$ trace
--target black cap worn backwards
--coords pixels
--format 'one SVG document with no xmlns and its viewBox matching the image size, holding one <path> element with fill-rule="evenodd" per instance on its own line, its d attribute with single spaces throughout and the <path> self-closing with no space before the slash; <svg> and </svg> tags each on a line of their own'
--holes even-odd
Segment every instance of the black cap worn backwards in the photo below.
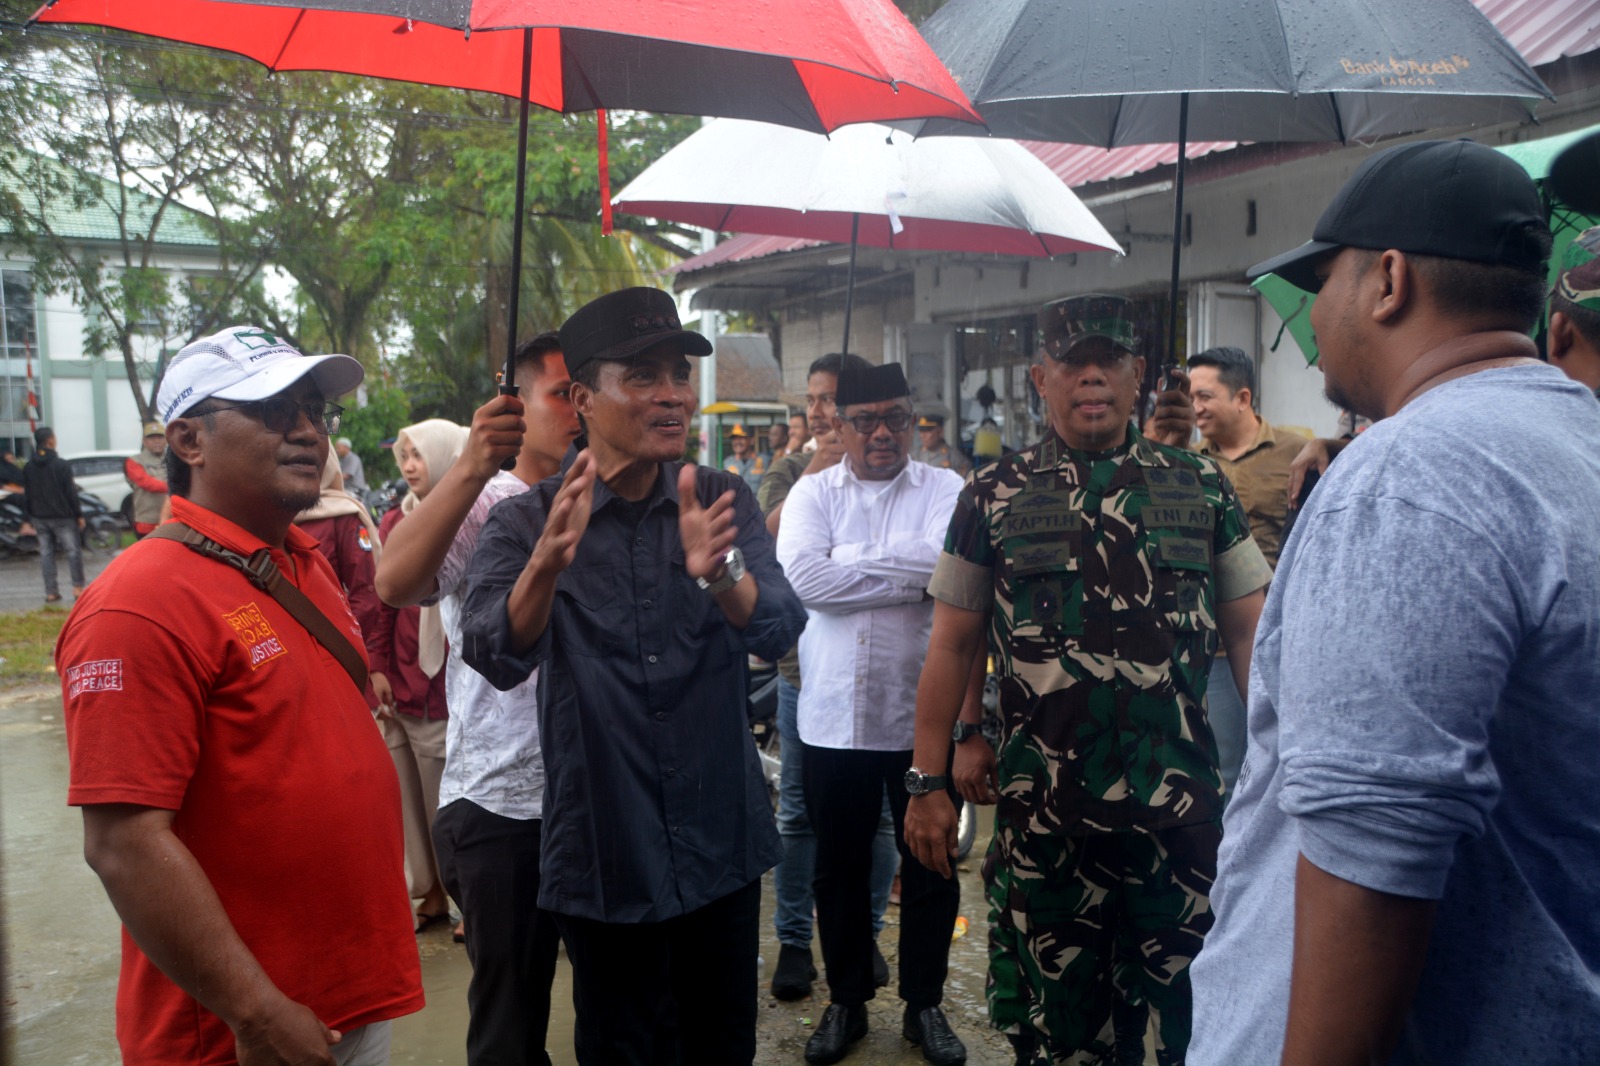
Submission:
<svg viewBox="0 0 1600 1066">
<path fill-rule="evenodd" d="M 835 394 L 835 402 L 838 409 L 857 404 L 872 403 L 908 397 L 910 392 L 902 367 L 897 362 L 876 366 L 868 366 L 858 369 L 847 366 L 839 377 Z"/>
<path fill-rule="evenodd" d="M 682 329 L 673 298 L 662 290 L 646 287 L 633 287 L 604 295 L 583 306 L 563 323 L 559 331 L 561 349 L 569 375 L 576 376 L 578 368 L 594 360 L 627 360 L 650 348 L 667 341 L 678 341 L 685 355 L 706 356 L 712 353 L 712 343 L 699 333 Z"/>
<path fill-rule="evenodd" d="M 1538 191 L 1525 169 L 1502 153 L 1468 140 L 1416 142 L 1392 147 L 1365 160 L 1340 190 L 1316 224 L 1310 243 L 1249 268 L 1250 279 L 1272 272 L 1306 291 L 1316 291 L 1315 265 L 1324 254 L 1345 247 L 1402 252 L 1516 267 L 1538 274 L 1544 265 L 1539 244 L 1529 230 L 1546 224 Z"/>
</svg>

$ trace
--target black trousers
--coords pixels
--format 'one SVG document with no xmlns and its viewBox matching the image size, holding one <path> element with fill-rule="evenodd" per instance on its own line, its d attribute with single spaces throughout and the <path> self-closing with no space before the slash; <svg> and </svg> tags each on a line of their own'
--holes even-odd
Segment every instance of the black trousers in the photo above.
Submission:
<svg viewBox="0 0 1600 1066">
<path fill-rule="evenodd" d="M 445 889 L 461 908 L 465 924 L 466 950 L 473 969 L 468 992 L 467 1062 L 472 1066 L 551 1066 L 545 1046 L 560 936 L 552 915 L 537 908 L 541 821 L 506 818 L 462 798 L 445 806 L 436 815 L 433 840 Z"/>
<path fill-rule="evenodd" d="M 925 868 L 906 848 L 903 833 L 908 800 L 903 778 L 912 761 L 911 751 L 874 751 L 822 748 L 805 745 L 803 749 L 803 786 L 816 844 L 814 891 L 818 929 L 832 1002 L 855 1006 L 875 997 L 871 949 L 873 937 L 870 880 L 872 843 L 881 815 L 882 798 L 887 787 L 901 862 L 901 915 L 899 949 L 899 996 L 916 1011 L 941 1004 L 952 934 L 959 907 L 959 884 Z M 958 810 L 961 802 L 952 785 L 949 792 Z"/>
<path fill-rule="evenodd" d="M 627 924 L 556 915 L 573 969 L 577 1059 L 582 1066 L 750 1066 L 756 1052 L 757 970 L 761 885 L 760 880 L 690 912 L 662 922 Z"/>
</svg>

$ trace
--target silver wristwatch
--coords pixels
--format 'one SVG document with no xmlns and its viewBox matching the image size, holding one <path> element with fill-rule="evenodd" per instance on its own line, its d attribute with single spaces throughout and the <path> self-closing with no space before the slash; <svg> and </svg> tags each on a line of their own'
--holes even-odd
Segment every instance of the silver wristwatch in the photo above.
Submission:
<svg viewBox="0 0 1600 1066">
<path fill-rule="evenodd" d="M 734 587 L 746 574 L 746 570 L 743 555 L 738 547 L 732 547 L 723 558 L 727 573 L 715 582 L 709 582 L 702 578 L 696 578 L 698 586 L 715 596 Z"/>
</svg>

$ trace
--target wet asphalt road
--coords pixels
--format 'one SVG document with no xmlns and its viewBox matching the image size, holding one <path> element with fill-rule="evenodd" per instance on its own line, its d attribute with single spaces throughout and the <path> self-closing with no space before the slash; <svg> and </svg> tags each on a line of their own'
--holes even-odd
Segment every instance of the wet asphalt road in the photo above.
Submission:
<svg viewBox="0 0 1600 1066">
<path fill-rule="evenodd" d="M 43 606 L 44 587 L 37 554 L 0 557 L 0 611 L 30 611 Z M 111 552 L 86 550 L 83 554 L 86 579 L 92 581 L 112 559 Z M 64 599 L 55 607 L 63 609 L 71 607 L 72 598 L 70 573 L 64 556 L 57 556 L 58 583 Z"/>
<path fill-rule="evenodd" d="M 0 691 L 0 825 L 7 948 L 6 1039 L 16 1063 L 28 1066 L 112 1066 L 119 1061 L 113 1034 L 113 1010 L 119 948 L 119 924 L 94 875 L 82 861 L 80 816 L 64 804 L 67 764 L 58 697 L 46 689 Z M 448 927 L 437 926 L 419 937 L 428 1007 L 395 1023 L 394 1064 L 461 1064 L 466 1023 L 465 991 L 470 972 L 463 947 L 451 943 Z M 981 889 L 973 860 L 962 875 L 963 913 L 972 929 L 953 944 L 945 1009 L 968 1047 L 971 1066 L 1008 1066 L 1013 1061 L 1004 1038 L 985 1025 L 982 993 L 985 964 Z M 777 950 L 771 931 L 771 875 L 765 882 L 762 953 L 770 969 L 763 975 L 757 1061 L 762 1066 L 801 1064 L 803 1045 L 826 1005 L 822 985 L 810 1000 L 781 1004 L 765 992 Z M 871 1031 L 844 1062 L 853 1066 L 912 1066 L 924 1060 L 899 1036 L 901 1003 L 892 993 L 881 993 L 871 1006 Z M 557 982 L 550 1051 L 557 1066 L 572 1065 L 570 979 L 563 959 Z M 891 906 L 882 948 L 892 967 L 896 961 L 897 910 Z M 986 842 L 986 830 L 979 837 L 977 854 Z"/>
</svg>

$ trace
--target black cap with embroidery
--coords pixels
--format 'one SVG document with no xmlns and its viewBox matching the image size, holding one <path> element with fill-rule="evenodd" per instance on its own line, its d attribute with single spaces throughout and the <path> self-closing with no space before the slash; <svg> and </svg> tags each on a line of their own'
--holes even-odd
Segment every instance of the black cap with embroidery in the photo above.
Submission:
<svg viewBox="0 0 1600 1066">
<path fill-rule="evenodd" d="M 712 343 L 700 333 L 682 329 L 673 297 L 663 291 L 648 287 L 633 287 L 604 295 L 583 306 L 563 323 L 559 331 L 561 349 L 569 375 L 576 376 L 578 368 L 594 360 L 627 360 L 656 345 L 671 341 L 678 341 L 685 355 L 708 356 L 712 351 Z"/>
</svg>

